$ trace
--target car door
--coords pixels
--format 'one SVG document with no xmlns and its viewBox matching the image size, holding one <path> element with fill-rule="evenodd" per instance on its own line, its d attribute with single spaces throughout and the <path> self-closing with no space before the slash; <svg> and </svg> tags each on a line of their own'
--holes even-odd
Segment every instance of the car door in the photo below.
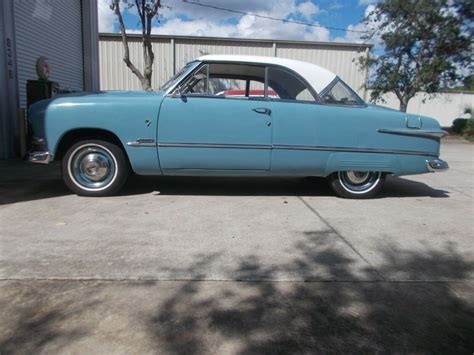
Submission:
<svg viewBox="0 0 474 355">
<path fill-rule="evenodd" d="M 318 132 L 321 116 L 318 111 L 317 96 L 313 89 L 301 78 L 295 74 L 283 68 L 275 67 L 269 67 L 267 72 L 268 78 L 268 90 L 274 93 L 270 98 L 269 105 L 272 112 L 273 133 L 272 142 L 273 147 L 271 168 L 272 172 L 278 175 L 299 175 L 304 176 L 319 175 L 325 168 L 327 155 L 311 148 L 317 145 L 318 137 Z"/>
<path fill-rule="evenodd" d="M 178 89 L 163 100 L 160 110 L 157 136 L 159 154 L 161 166 L 165 174 L 185 174 L 193 170 L 212 171 L 265 171 L 270 170 L 272 129 L 271 115 L 264 97 L 250 97 L 249 89 L 251 81 L 263 85 L 265 74 L 265 67 L 243 66 L 215 63 L 217 64 L 206 64 L 196 70 Z M 225 94 L 236 92 L 236 88 L 246 92 L 246 96 Z M 225 82 L 231 82 L 234 86 L 224 85 Z M 243 90 L 242 83 L 246 83 Z"/>
<path fill-rule="evenodd" d="M 340 152 L 349 153 L 359 151 L 367 145 L 368 135 L 372 135 L 377 133 L 374 120 L 369 117 L 363 101 L 344 84 L 335 81 L 334 85 L 327 87 L 334 89 L 325 93 L 321 99 L 300 77 L 281 69 L 269 68 L 268 73 L 268 83 L 277 92 L 279 97 L 271 100 L 270 106 L 273 118 L 273 139 L 272 170 L 280 173 L 289 172 L 293 175 L 324 175 L 327 169 L 328 161 L 333 154 Z M 343 159 L 348 156 L 338 155 Z M 367 129 L 371 123 L 371 129 Z"/>
</svg>

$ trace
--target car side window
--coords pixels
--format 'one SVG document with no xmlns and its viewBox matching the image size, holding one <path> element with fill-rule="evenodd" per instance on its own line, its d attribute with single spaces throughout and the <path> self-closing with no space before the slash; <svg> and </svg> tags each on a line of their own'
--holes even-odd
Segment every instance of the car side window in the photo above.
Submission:
<svg viewBox="0 0 474 355">
<path fill-rule="evenodd" d="M 208 89 L 208 75 L 209 65 L 204 65 L 196 72 L 189 77 L 184 84 L 181 85 L 179 89 L 180 93 L 188 95 L 196 94 L 199 95 L 207 95 Z"/>
<path fill-rule="evenodd" d="M 212 63 L 204 65 L 181 85 L 179 89 L 180 93 L 187 95 L 195 95 L 224 98 L 243 99 L 256 99 L 265 97 L 265 66 L 250 65 L 226 63 Z"/>
<path fill-rule="evenodd" d="M 349 106 L 353 106 L 364 105 L 364 101 L 343 82 L 339 78 L 336 83 L 331 86 L 327 89 L 323 90 L 321 94 L 323 102 L 327 104 L 344 105 Z"/>
<path fill-rule="evenodd" d="M 307 101 L 314 102 L 316 99 L 308 85 L 295 75 L 285 70 L 279 68 L 269 67 L 268 70 L 268 82 L 269 90 L 272 90 L 276 95 L 269 95 L 270 98 L 282 100 L 286 100 Z"/>
</svg>

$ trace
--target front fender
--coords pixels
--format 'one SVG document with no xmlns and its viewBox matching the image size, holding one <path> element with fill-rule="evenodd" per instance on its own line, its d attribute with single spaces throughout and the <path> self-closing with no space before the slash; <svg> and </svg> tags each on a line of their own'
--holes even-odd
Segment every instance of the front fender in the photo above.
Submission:
<svg viewBox="0 0 474 355">
<path fill-rule="evenodd" d="M 128 144 L 139 139 L 149 139 L 154 142 L 156 138 L 158 115 L 159 107 L 161 103 L 161 97 L 157 95 L 145 95 L 128 97 L 117 95 L 99 95 L 59 98 L 50 103 L 45 113 L 44 128 L 46 140 L 51 153 L 56 154 L 61 139 L 69 132 L 76 130 L 94 129 L 107 131 L 113 134 L 119 139 L 127 154 L 133 170 L 140 174 L 157 174 L 161 173 L 156 146 L 145 146 L 135 147 Z"/>
</svg>

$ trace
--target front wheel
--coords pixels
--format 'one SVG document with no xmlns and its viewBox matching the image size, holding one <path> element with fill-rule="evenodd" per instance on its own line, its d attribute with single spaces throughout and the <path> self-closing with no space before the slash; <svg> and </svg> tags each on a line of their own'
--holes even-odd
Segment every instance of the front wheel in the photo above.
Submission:
<svg viewBox="0 0 474 355">
<path fill-rule="evenodd" d="M 63 178 L 66 184 L 71 190 L 79 195 L 94 197 L 112 195 L 119 191 L 126 181 L 130 171 L 128 162 L 122 149 L 116 145 L 110 142 L 101 140 L 83 140 L 72 145 L 65 154 L 62 160 L 62 168 Z"/>
<path fill-rule="evenodd" d="M 347 171 L 342 171 L 333 174 L 328 177 L 329 184 L 331 188 L 339 197 L 355 199 L 359 199 L 370 198 L 376 195 L 382 188 L 385 178 L 385 174 L 381 172 L 369 172 Z"/>
</svg>

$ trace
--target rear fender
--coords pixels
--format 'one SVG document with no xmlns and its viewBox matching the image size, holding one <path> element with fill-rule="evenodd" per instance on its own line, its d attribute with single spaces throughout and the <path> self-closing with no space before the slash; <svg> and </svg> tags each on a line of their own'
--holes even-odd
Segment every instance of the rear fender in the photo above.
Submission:
<svg viewBox="0 0 474 355">
<path fill-rule="evenodd" d="M 325 172 L 325 176 L 328 176 L 333 173 L 339 171 L 377 171 L 391 173 L 398 175 L 401 171 L 399 159 L 394 155 L 388 154 L 366 153 L 347 153 L 334 153 L 330 155 L 327 161 Z"/>
</svg>

